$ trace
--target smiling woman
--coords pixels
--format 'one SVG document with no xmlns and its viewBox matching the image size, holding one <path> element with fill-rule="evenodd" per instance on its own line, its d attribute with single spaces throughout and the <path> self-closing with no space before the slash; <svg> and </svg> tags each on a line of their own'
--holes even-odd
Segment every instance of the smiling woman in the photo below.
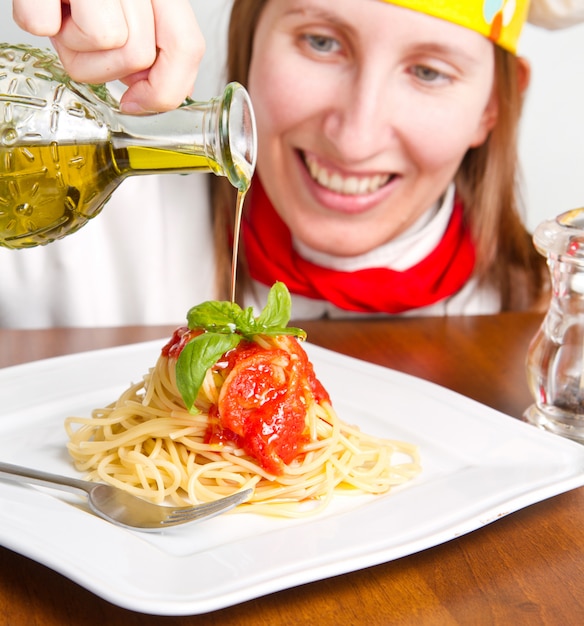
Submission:
<svg viewBox="0 0 584 626">
<path fill-rule="evenodd" d="M 490 3 L 485 13 L 482 1 L 435 6 L 425 1 L 340 0 L 334 4 L 320 0 L 235 0 L 231 18 L 228 76 L 247 85 L 254 103 L 258 128 L 258 165 L 245 216 L 242 288 L 249 303 L 261 301 L 274 280 L 284 280 L 292 290 L 294 318 L 347 315 L 484 313 L 537 306 L 545 289 L 546 271 L 521 220 L 516 192 L 517 130 L 523 95 L 529 81 L 529 65 L 513 53 L 529 3 Z M 219 261 L 229 246 L 232 199 L 219 181 L 212 181 Z"/>
<path fill-rule="evenodd" d="M 319 253 L 354 257 L 376 249 L 410 229 L 437 200 L 451 182 L 468 147 L 482 144 L 496 119 L 493 92 L 494 68 L 493 46 L 484 38 L 469 30 L 412 11 L 367 1 L 358 13 L 350 13 L 351 3 L 335 4 L 334 14 L 324 3 L 313 2 L 311 10 L 290 10 L 286 3 L 267 4 L 256 29 L 248 82 L 259 119 L 259 163 L 262 185 L 284 222 L 302 244 Z M 395 30 L 388 47 L 388 28 Z M 286 59 L 275 65 L 270 59 Z"/>
</svg>

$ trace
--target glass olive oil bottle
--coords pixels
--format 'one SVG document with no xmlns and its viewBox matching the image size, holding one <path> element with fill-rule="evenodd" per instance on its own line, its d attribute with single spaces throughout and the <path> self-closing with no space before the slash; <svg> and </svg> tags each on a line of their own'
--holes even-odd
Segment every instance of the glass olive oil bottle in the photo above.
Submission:
<svg viewBox="0 0 584 626">
<path fill-rule="evenodd" d="M 255 168 L 257 144 L 254 114 L 248 94 L 240 84 L 230 82 L 222 95 L 207 102 L 189 102 L 174 111 L 144 116 L 123 115 L 117 102 L 104 85 L 86 85 L 70 80 L 54 53 L 22 45 L 0 44 L 0 247 L 25 248 L 46 244 L 74 232 L 99 213 L 117 186 L 128 176 L 137 175 L 202 171 L 224 176 L 244 195 L 249 186 Z"/>
</svg>

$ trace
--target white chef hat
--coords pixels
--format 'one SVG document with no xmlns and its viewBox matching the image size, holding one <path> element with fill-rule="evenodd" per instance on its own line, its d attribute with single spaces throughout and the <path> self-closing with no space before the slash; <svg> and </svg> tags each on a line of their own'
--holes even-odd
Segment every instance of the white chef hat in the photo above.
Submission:
<svg viewBox="0 0 584 626">
<path fill-rule="evenodd" d="M 584 21 L 584 0 L 531 0 L 528 16 L 528 22 L 534 25 L 552 30 L 569 27 Z"/>
</svg>

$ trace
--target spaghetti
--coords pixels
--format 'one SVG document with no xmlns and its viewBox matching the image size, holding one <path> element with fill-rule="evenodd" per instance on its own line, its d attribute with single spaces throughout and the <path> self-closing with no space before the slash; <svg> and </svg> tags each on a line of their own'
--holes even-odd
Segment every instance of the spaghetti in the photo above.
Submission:
<svg viewBox="0 0 584 626">
<path fill-rule="evenodd" d="M 110 406 L 94 410 L 89 418 L 67 417 L 68 449 L 80 471 L 88 472 L 88 479 L 109 483 L 152 501 L 182 504 L 211 501 L 242 489 L 253 488 L 253 496 L 240 510 L 292 517 L 311 514 L 324 508 L 335 494 L 382 494 L 418 475 L 420 468 L 417 450 L 413 445 L 367 435 L 341 421 L 335 413 L 327 393 L 315 376 L 311 363 L 297 338 L 285 335 L 259 335 L 240 341 L 207 369 L 192 407 L 188 409 L 177 383 L 177 363 L 184 346 L 205 332 L 186 328 L 177 330 L 160 355 L 155 365 L 139 382 L 132 385 Z"/>
</svg>

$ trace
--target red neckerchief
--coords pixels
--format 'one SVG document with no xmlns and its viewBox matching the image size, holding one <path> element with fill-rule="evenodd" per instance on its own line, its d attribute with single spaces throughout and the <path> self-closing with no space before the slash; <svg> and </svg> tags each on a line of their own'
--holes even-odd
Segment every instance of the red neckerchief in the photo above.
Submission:
<svg viewBox="0 0 584 626">
<path fill-rule="evenodd" d="M 394 314 L 430 305 L 451 296 L 461 289 L 472 274 L 475 262 L 475 251 L 469 230 L 464 221 L 462 203 L 456 199 L 452 215 L 443 238 L 429 255 L 411 268 L 401 271 L 384 268 L 370 268 L 348 272 L 334 270 L 319 266 L 301 257 L 293 247 L 290 231 L 274 209 L 257 176 L 247 199 L 242 228 L 246 255 L 251 277 L 255 280 L 268 286 L 277 281 L 283 281 L 291 292 L 311 299 L 329 301 L 340 309 L 357 312 Z"/>
</svg>

